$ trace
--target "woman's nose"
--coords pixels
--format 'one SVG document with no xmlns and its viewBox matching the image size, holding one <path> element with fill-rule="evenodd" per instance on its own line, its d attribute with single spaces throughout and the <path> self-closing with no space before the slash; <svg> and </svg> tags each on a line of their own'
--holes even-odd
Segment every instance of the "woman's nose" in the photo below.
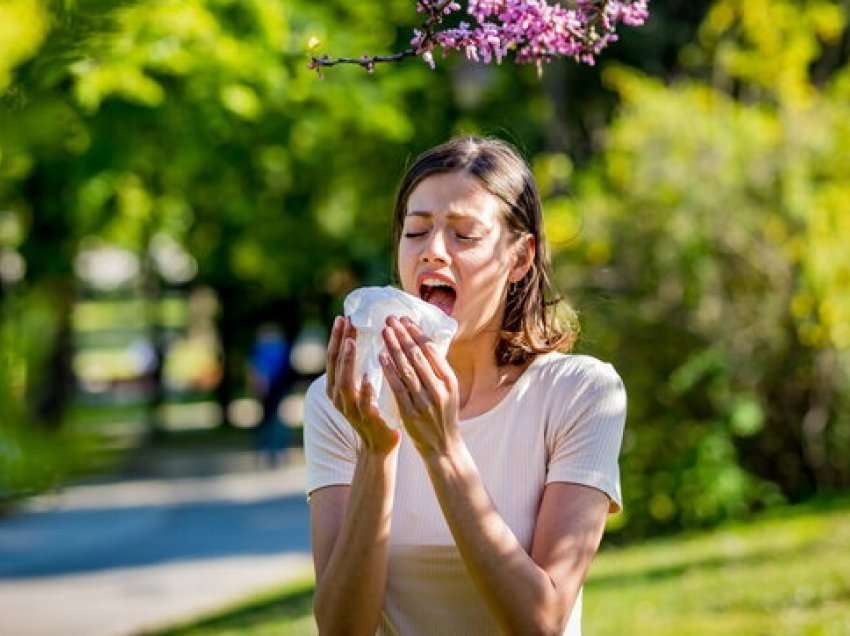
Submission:
<svg viewBox="0 0 850 636">
<path fill-rule="evenodd" d="M 439 260 L 445 262 L 449 262 L 449 257 L 446 248 L 446 244 L 441 231 L 434 231 L 426 238 L 421 255 L 422 259 L 427 262 Z"/>
</svg>

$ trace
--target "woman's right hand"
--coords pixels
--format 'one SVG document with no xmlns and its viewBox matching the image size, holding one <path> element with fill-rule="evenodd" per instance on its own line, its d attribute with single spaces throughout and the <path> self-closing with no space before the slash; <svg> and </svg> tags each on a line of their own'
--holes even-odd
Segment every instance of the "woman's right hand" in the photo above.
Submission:
<svg viewBox="0 0 850 636">
<path fill-rule="evenodd" d="M 400 438 L 400 431 L 390 428 L 381 417 L 374 399 L 373 388 L 364 375 L 358 387 L 355 378 L 355 364 L 356 330 L 348 318 L 338 316 L 334 322 L 328 349 L 326 369 L 327 375 L 327 395 L 336 408 L 343 414 L 363 440 L 365 451 L 384 456 L 389 453 L 398 445 Z"/>
</svg>

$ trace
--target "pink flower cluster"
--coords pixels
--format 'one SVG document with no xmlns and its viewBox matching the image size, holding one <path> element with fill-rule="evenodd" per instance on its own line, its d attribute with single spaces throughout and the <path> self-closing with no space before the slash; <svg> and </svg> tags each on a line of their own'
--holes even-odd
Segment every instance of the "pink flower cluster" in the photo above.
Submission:
<svg viewBox="0 0 850 636">
<path fill-rule="evenodd" d="M 541 0 L 469 0 L 467 12 L 476 21 L 475 26 L 463 21 L 455 28 L 434 31 L 433 26 L 442 22 L 442 18 L 462 9 L 458 2 L 444 0 L 418 0 L 417 11 L 430 14 L 425 30 L 415 30 L 411 44 L 429 65 L 434 68 L 433 48 L 441 47 L 444 53 L 450 49 L 462 51 L 468 59 L 490 63 L 494 58 L 498 64 L 513 49 L 517 63 L 536 63 L 540 71 L 543 64 L 558 56 L 567 56 L 588 64 L 594 64 L 596 56 L 610 43 L 617 40 L 616 27 L 620 23 L 635 27 L 644 24 L 648 17 L 648 0 L 573 0 L 568 8 Z"/>
</svg>

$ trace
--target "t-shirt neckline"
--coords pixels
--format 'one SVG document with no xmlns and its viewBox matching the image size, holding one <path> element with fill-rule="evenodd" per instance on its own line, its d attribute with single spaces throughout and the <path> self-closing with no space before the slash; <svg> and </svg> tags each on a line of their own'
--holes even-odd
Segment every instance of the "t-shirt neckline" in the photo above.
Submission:
<svg viewBox="0 0 850 636">
<path fill-rule="evenodd" d="M 550 354 L 537 354 L 529 365 L 517 379 L 506 394 L 494 405 L 488 410 L 482 413 L 469 418 L 459 419 L 459 425 L 466 426 L 479 420 L 490 417 L 510 401 L 516 391 L 518 391 L 520 386 L 526 384 L 531 371 L 539 362 L 543 358 L 547 357 Z"/>
</svg>

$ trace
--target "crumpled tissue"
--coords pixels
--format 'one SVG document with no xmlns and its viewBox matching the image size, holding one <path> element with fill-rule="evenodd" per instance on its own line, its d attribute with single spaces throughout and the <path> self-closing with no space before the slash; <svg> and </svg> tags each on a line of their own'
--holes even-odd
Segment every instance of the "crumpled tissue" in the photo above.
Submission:
<svg viewBox="0 0 850 636">
<path fill-rule="evenodd" d="M 385 378 L 379 359 L 380 353 L 386 350 L 382 331 L 390 314 L 399 318 L 407 316 L 432 340 L 441 354 L 445 356 L 458 327 L 457 321 L 443 312 L 440 308 L 404 291 L 391 286 L 379 287 L 365 287 L 354 290 L 344 299 L 344 313 L 356 329 L 355 377 L 359 383 L 365 373 L 374 393 L 378 395 L 377 406 L 382 418 L 390 428 L 402 428 L 400 413 L 392 390 Z"/>
</svg>

